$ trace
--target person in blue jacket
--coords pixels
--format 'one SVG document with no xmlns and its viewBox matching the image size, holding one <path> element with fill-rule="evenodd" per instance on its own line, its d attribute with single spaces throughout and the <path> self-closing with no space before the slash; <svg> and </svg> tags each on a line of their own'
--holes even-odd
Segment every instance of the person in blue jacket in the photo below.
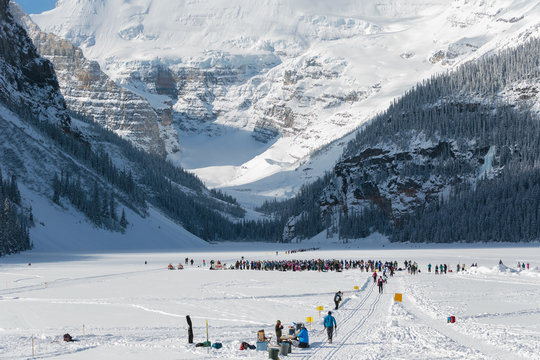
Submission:
<svg viewBox="0 0 540 360">
<path fill-rule="evenodd" d="M 298 347 L 301 348 L 308 348 L 309 346 L 309 337 L 307 329 L 306 330 L 305 326 L 302 326 L 302 327 L 297 336 L 297 337 L 299 341 Z"/>
<path fill-rule="evenodd" d="M 327 331 L 329 343 L 331 344 L 332 342 L 334 328 L 337 329 L 337 323 L 335 319 L 332 315 L 332 311 L 329 311 L 327 316 L 324 317 L 323 324 L 324 326 Z"/>
</svg>

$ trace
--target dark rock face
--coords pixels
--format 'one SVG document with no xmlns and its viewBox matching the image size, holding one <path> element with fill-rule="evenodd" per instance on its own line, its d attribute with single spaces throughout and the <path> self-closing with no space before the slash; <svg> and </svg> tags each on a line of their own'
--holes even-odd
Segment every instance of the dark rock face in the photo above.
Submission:
<svg viewBox="0 0 540 360">
<path fill-rule="evenodd" d="M 5 13 L 7 9 L 9 4 L 9 0 L 0 0 L 0 13 Z"/>
<path fill-rule="evenodd" d="M 391 220 L 398 221 L 417 207 L 438 198 L 443 192 L 461 181 L 474 181 L 489 149 L 485 147 L 458 147 L 454 141 L 446 139 L 433 144 L 424 144 L 415 148 L 400 148 L 390 142 L 387 148 L 369 148 L 359 151 L 357 155 L 346 157 L 336 164 L 334 171 L 342 186 L 333 188 L 333 197 L 339 198 L 338 205 L 346 209 L 351 209 L 357 206 L 361 207 L 369 204 L 377 205 Z M 328 205 L 321 201 L 321 207 Z M 493 159 L 495 165 L 498 159 Z"/>
<path fill-rule="evenodd" d="M 35 47 L 24 29 L 14 21 L 13 17 L 9 10 L 9 0 L 0 0 L 0 101 L 13 111 L 22 115 L 35 117 L 39 119 L 54 122 L 58 122 L 64 127 L 69 127 L 70 121 L 64 100 L 59 90 L 59 85 L 52 64 L 47 60 L 40 57 Z"/>
</svg>

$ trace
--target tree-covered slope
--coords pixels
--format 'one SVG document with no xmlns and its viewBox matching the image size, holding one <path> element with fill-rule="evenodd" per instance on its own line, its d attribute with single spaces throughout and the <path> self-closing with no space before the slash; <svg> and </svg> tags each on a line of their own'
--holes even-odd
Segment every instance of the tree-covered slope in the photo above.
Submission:
<svg viewBox="0 0 540 360">
<path fill-rule="evenodd" d="M 327 177 L 303 191 L 295 202 L 308 205 L 290 214 L 291 224 L 313 223 L 308 232 L 296 228 L 296 236 L 308 236 L 327 227 L 344 238 L 361 237 L 374 230 L 386 232 L 396 241 L 509 241 L 532 240 L 540 238 L 540 121 L 538 117 L 540 67 L 540 40 L 536 39 L 516 48 L 460 67 L 454 71 L 434 77 L 417 85 L 358 132 L 356 138 L 347 145 L 341 159 Z M 273 208 L 290 209 L 289 205 L 273 204 Z M 317 206 L 309 205 L 311 199 Z"/>
</svg>

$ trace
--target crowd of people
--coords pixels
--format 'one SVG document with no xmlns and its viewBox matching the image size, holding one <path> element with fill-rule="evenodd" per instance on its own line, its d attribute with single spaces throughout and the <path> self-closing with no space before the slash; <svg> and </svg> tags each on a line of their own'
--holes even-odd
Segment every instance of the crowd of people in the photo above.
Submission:
<svg viewBox="0 0 540 360">
<path fill-rule="evenodd" d="M 398 261 L 367 260 L 337 259 L 310 259 L 256 260 L 249 260 L 242 258 L 231 263 L 223 263 L 219 260 L 210 260 L 209 270 L 248 270 L 271 271 L 317 271 L 322 272 L 329 271 L 358 270 L 368 272 L 372 272 L 377 271 L 381 272 L 386 271 L 393 275 L 396 270 L 402 270 L 407 269 L 408 273 L 415 274 L 418 270 L 418 266 L 416 262 L 408 261 L 404 262 L 404 268 L 398 268 Z M 184 264 L 193 266 L 196 260 L 185 257 Z M 207 263 L 204 258 L 202 261 L 202 267 L 206 267 Z M 178 264 L 178 268 L 183 268 L 182 264 Z M 171 263 L 168 268 L 174 268 Z"/>
<path fill-rule="evenodd" d="M 288 254 L 297 253 L 311 251 L 316 251 L 320 249 L 321 248 L 317 248 L 313 247 L 315 248 L 305 248 L 299 249 L 287 250 L 283 253 Z M 278 254 L 278 252 L 275 253 Z"/>
<path fill-rule="evenodd" d="M 386 268 L 390 269 L 393 273 L 398 266 L 397 261 L 393 262 L 385 262 L 373 260 L 366 260 L 326 259 L 310 259 L 300 260 L 296 259 L 282 260 L 250 260 L 241 259 L 230 265 L 224 265 L 224 269 L 239 270 L 255 270 L 278 271 L 339 271 L 356 269 L 367 272 L 372 272 L 376 270 L 381 271 Z"/>
</svg>

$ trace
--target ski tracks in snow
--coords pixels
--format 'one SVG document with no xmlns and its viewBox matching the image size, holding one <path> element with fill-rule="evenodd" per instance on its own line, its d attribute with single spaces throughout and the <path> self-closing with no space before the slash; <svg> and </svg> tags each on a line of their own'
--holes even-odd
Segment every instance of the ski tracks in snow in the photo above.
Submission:
<svg viewBox="0 0 540 360">
<path fill-rule="evenodd" d="M 335 313 L 339 331 L 332 344 L 328 343 L 325 329 L 314 329 L 311 333 L 311 347 L 307 349 L 298 349 L 288 357 L 306 360 L 329 359 L 353 359 L 422 358 L 453 359 L 457 358 L 478 359 L 521 359 L 521 357 L 484 341 L 469 336 L 453 328 L 442 318 L 433 318 L 420 307 L 416 303 L 406 292 L 401 278 L 407 274 L 390 278 L 383 294 L 379 294 L 376 285 L 368 278 L 360 293 L 354 295 Z M 405 292 L 404 303 L 396 303 L 393 299 L 394 292 Z"/>
<path fill-rule="evenodd" d="M 308 349 L 304 349 L 298 354 L 302 360 L 317 359 L 343 359 L 347 357 L 353 357 L 357 349 L 350 349 L 350 341 L 353 337 L 365 335 L 366 332 L 365 327 L 367 321 L 372 317 L 381 298 L 380 294 L 375 291 L 376 286 L 372 282 L 371 277 L 368 277 L 362 287 L 363 294 L 358 301 L 357 294 L 343 302 L 341 309 L 334 313 L 338 324 L 339 334 L 343 334 L 342 336 L 334 335 L 334 341 L 332 344 L 328 343 L 326 332 L 324 329 L 312 332 L 312 338 L 311 345 L 313 346 Z M 346 315 L 342 317 L 338 315 L 346 311 Z M 365 312 L 364 316 L 360 320 L 358 316 Z M 366 312 L 367 303 L 369 306 Z M 297 354 L 290 354 L 296 357 Z M 345 308 L 345 304 L 350 305 Z"/>
</svg>

